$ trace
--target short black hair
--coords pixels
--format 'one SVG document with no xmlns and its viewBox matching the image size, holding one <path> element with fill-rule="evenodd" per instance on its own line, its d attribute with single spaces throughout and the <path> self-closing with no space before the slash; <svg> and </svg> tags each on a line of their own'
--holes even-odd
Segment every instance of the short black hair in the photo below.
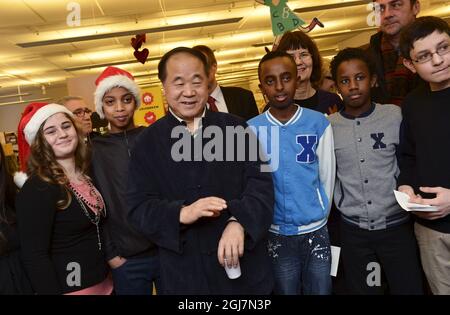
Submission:
<svg viewBox="0 0 450 315">
<path fill-rule="evenodd" d="M 277 50 L 275 51 L 271 51 L 269 52 L 265 55 L 263 57 L 260 61 L 258 67 L 258 77 L 261 82 L 261 72 L 262 64 L 267 61 L 277 58 L 281 58 L 285 57 L 289 59 L 290 59 L 296 70 L 297 72 L 297 67 L 295 62 L 291 55 L 290 55 L 284 51 L 281 51 Z"/>
<path fill-rule="evenodd" d="M 279 43 L 277 50 L 282 51 L 302 49 L 307 49 L 311 55 L 312 61 L 312 70 L 310 80 L 312 83 L 316 83 L 321 80 L 322 66 L 322 61 L 319 50 L 316 44 L 312 38 L 308 36 L 305 32 L 301 31 L 295 31 L 293 32 L 288 32 L 284 33 Z"/>
<path fill-rule="evenodd" d="M 440 18 L 432 16 L 424 16 L 418 18 L 412 23 L 403 29 L 400 35 L 400 39 L 399 46 L 402 56 L 406 59 L 411 59 L 410 52 L 413 48 L 416 41 L 424 38 L 436 31 L 440 33 L 445 33 L 450 36 L 450 28 L 446 21 Z"/>
<path fill-rule="evenodd" d="M 209 67 L 205 55 L 199 51 L 191 48 L 185 47 L 177 47 L 164 54 L 160 61 L 158 65 L 158 77 L 162 83 L 163 82 L 164 82 L 167 76 L 167 70 L 166 66 L 169 59 L 173 56 L 180 53 L 185 53 L 190 55 L 196 58 L 201 61 L 201 62 L 204 66 L 205 74 L 208 75 L 209 71 Z"/>
<path fill-rule="evenodd" d="M 373 76 L 375 73 L 375 66 L 370 55 L 364 50 L 360 48 L 345 48 L 338 53 L 332 60 L 330 64 L 330 69 L 333 80 L 337 83 L 337 70 L 340 64 L 346 61 L 354 60 L 355 59 L 360 60 L 366 64 L 368 68 L 370 76 Z"/>
</svg>

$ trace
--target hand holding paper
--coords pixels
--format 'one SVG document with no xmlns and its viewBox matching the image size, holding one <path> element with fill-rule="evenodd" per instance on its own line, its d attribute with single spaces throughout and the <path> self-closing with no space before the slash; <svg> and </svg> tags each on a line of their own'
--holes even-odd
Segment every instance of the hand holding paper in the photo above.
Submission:
<svg viewBox="0 0 450 315">
<path fill-rule="evenodd" d="M 405 193 L 395 190 L 394 189 L 394 194 L 396 198 L 397 201 L 402 208 L 407 211 L 422 211 L 429 212 L 438 211 L 437 207 L 434 206 L 415 203 L 410 203 L 409 201 L 410 197 Z"/>
<path fill-rule="evenodd" d="M 431 193 L 436 194 L 436 198 L 427 199 L 421 198 L 420 201 L 421 204 L 428 204 L 437 208 L 437 211 L 433 212 L 423 213 L 417 213 L 415 214 L 424 219 L 433 220 L 442 218 L 448 216 L 450 213 L 450 189 L 445 188 L 441 187 L 419 187 L 420 191 L 427 193 Z"/>
</svg>

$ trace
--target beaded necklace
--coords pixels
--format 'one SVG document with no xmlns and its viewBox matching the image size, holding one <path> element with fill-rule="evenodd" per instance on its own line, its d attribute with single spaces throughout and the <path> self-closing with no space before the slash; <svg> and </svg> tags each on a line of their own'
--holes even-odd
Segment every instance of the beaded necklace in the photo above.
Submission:
<svg viewBox="0 0 450 315">
<path fill-rule="evenodd" d="M 98 245 L 100 251 L 102 247 L 99 226 L 100 218 L 102 214 L 106 217 L 106 209 L 104 201 L 100 193 L 99 193 L 88 179 L 84 178 L 84 182 L 80 185 L 75 184 L 71 182 L 68 185 L 69 188 L 73 193 L 83 212 L 90 222 L 96 226 L 97 235 L 98 239 Z M 77 186 L 79 187 L 84 184 L 87 184 L 89 188 L 89 193 L 91 196 L 95 196 L 96 201 L 95 204 L 91 202 L 80 193 L 79 188 L 77 190 Z M 92 210 L 91 212 L 86 208 L 85 204 L 89 206 Z"/>
</svg>

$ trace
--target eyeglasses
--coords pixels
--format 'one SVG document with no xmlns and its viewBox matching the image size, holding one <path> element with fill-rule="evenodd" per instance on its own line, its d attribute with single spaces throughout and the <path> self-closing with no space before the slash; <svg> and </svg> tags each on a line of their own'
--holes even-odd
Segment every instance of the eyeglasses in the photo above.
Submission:
<svg viewBox="0 0 450 315">
<path fill-rule="evenodd" d="M 303 61 L 307 59 L 312 56 L 309 52 L 302 52 L 300 53 L 296 53 L 290 54 L 294 59 L 294 61 L 296 57 L 300 58 Z"/>
<path fill-rule="evenodd" d="M 86 108 L 80 108 L 76 110 L 73 112 L 72 112 L 75 116 L 79 117 L 83 117 L 85 114 L 89 115 L 93 112 L 90 109 L 85 107 Z"/>
<path fill-rule="evenodd" d="M 450 52 L 449 44 L 446 44 L 439 47 L 437 47 L 436 51 L 432 52 L 428 51 L 429 52 L 425 52 L 417 56 L 417 59 L 412 59 L 412 61 L 421 64 L 425 63 L 431 60 L 432 60 L 434 54 L 438 54 L 439 56 L 443 56 Z"/>
<path fill-rule="evenodd" d="M 306 52 L 303 52 L 299 54 L 300 59 L 304 60 L 310 58 L 312 55 L 310 53 Z"/>
</svg>

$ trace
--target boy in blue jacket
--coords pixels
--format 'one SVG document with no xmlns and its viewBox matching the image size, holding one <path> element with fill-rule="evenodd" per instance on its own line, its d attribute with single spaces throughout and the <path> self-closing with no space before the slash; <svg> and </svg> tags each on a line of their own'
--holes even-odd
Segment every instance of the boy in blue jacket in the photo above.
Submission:
<svg viewBox="0 0 450 315">
<path fill-rule="evenodd" d="M 271 163 L 275 191 L 274 219 L 270 229 L 268 248 L 272 261 L 275 279 L 274 294 L 331 294 L 331 252 L 328 231 L 326 225 L 331 203 L 335 174 L 335 162 L 333 136 L 330 124 L 323 114 L 299 106 L 293 103 L 298 80 L 296 65 L 292 57 L 284 52 L 274 51 L 264 56 L 260 62 L 258 70 L 261 91 L 268 97 L 270 109 L 247 122 L 257 130 L 263 130 L 267 127 L 267 135 L 257 134 L 268 156 L 278 155 L 278 163 Z M 277 148 L 279 152 L 268 152 L 267 148 Z M 279 144 L 270 144 L 279 138 Z"/>
</svg>

